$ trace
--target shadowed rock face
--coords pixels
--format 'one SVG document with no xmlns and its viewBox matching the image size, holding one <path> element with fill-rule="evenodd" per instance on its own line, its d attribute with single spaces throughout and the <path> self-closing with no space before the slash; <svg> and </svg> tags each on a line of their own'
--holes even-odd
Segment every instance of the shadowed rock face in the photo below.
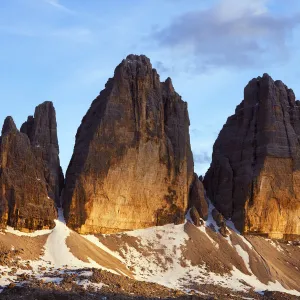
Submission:
<svg viewBox="0 0 300 300">
<path fill-rule="evenodd" d="M 214 203 L 219 211 L 227 218 L 232 218 L 238 229 L 246 233 L 266 235 L 272 238 L 283 238 L 290 239 L 300 237 L 300 158 L 299 153 L 300 147 L 299 143 L 300 133 L 300 102 L 296 101 L 293 91 L 289 89 L 280 81 L 273 81 L 269 75 L 265 74 L 261 77 L 251 80 L 244 90 L 244 100 L 237 107 L 234 115 L 228 118 L 214 145 L 212 163 L 205 177 L 204 184 L 209 197 Z"/>
<path fill-rule="evenodd" d="M 76 141 L 73 155 L 66 174 L 66 186 L 64 192 L 64 203 L 65 215 L 68 226 L 82 233 L 96 232 L 107 233 L 146 227 L 174 222 L 178 223 L 183 221 L 188 202 L 189 187 L 193 178 L 193 160 L 190 147 L 189 132 L 189 119 L 187 109 L 187 105 L 174 90 L 170 79 L 160 83 L 158 74 L 152 67 L 149 59 L 144 56 L 129 55 L 116 69 L 113 78 L 109 79 L 104 89 L 94 101 L 83 119 L 76 136 Z"/>
<path fill-rule="evenodd" d="M 35 117 L 29 117 L 27 122 L 22 125 L 21 132 L 17 129 L 11 116 L 6 118 L 3 126 L 0 147 L 0 183 L 1 187 L 0 196 L 0 227 L 12 226 L 17 229 L 24 231 L 31 231 L 39 229 L 53 228 L 57 213 L 55 206 L 55 198 L 58 202 L 63 176 L 59 164 L 55 114 L 53 106 L 51 102 L 45 102 L 37 107 L 35 113 Z"/>
<path fill-rule="evenodd" d="M 64 184 L 64 178 L 60 164 L 59 157 L 59 149 L 57 135 L 56 113 L 52 102 L 47 101 L 36 107 L 34 116 L 29 116 L 26 122 L 21 127 L 20 131 L 27 134 L 30 140 L 34 154 L 39 163 L 43 165 L 44 175 L 47 185 L 48 194 L 51 199 L 55 199 L 57 206 L 60 206 L 60 194 Z"/>
<path fill-rule="evenodd" d="M 208 204 L 205 198 L 205 194 L 203 185 L 196 173 L 195 173 L 190 191 L 189 198 L 189 206 L 190 208 L 194 207 L 198 212 L 201 218 L 205 220 L 207 220 L 208 216 Z"/>
</svg>

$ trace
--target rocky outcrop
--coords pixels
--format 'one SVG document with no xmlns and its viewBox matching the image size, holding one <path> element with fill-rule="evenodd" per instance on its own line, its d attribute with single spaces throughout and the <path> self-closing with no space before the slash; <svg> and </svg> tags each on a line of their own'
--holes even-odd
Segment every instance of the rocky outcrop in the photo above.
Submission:
<svg viewBox="0 0 300 300">
<path fill-rule="evenodd" d="M 63 178 L 59 164 L 55 114 L 53 106 L 51 102 L 45 102 L 37 107 L 35 113 L 35 117 L 29 117 L 27 122 L 23 124 L 21 132 L 17 129 L 13 120 L 10 116 L 6 118 L 3 126 L 0 147 L 0 227 L 4 228 L 8 225 L 23 231 L 31 231 L 39 229 L 53 228 L 57 213 L 55 206 L 55 200 L 59 200 L 59 192 Z"/>
<path fill-rule="evenodd" d="M 194 225 L 198 227 L 204 224 L 203 220 L 201 218 L 197 209 L 193 206 L 190 209 L 190 216 L 192 221 Z"/>
<path fill-rule="evenodd" d="M 265 74 L 260 77 L 251 80 L 244 90 L 244 100 L 237 107 L 234 115 L 228 118 L 214 145 L 212 162 L 204 180 L 204 185 L 210 198 L 218 209 L 227 219 L 231 218 L 238 229 L 244 233 L 265 235 L 274 238 L 281 238 L 290 239 L 299 237 L 300 233 L 300 146 L 299 142 L 300 134 L 300 102 L 295 100 L 295 96 L 292 90 L 287 88 L 281 81 L 273 81 L 269 75 Z"/>
<path fill-rule="evenodd" d="M 205 198 L 205 193 L 204 188 L 202 183 L 196 173 L 194 176 L 189 196 L 189 207 L 195 207 L 197 210 L 199 214 L 202 219 L 207 220 L 208 216 L 208 204 Z"/>
<path fill-rule="evenodd" d="M 29 116 L 26 122 L 21 127 L 20 131 L 27 134 L 30 140 L 34 154 L 39 163 L 43 166 L 45 180 L 47 184 L 47 188 L 50 199 L 55 199 L 57 206 L 60 206 L 60 196 L 64 183 L 64 178 L 59 159 L 59 150 L 57 132 L 56 113 L 52 102 L 47 101 L 36 107 L 34 116 Z"/>
<path fill-rule="evenodd" d="M 179 223 L 183 221 L 188 202 L 189 189 L 193 178 L 193 160 L 190 147 L 189 132 L 189 119 L 187 109 L 187 105 L 175 91 L 169 78 L 164 82 L 160 82 L 157 72 L 152 67 L 149 59 L 144 56 L 129 55 L 115 70 L 114 77 L 108 80 L 104 89 L 94 101 L 83 119 L 76 136 L 76 141 L 73 155 L 66 174 L 66 185 L 64 191 L 64 210 L 68 226 L 81 233 L 108 233 L 165 224 L 174 222 Z"/>
</svg>

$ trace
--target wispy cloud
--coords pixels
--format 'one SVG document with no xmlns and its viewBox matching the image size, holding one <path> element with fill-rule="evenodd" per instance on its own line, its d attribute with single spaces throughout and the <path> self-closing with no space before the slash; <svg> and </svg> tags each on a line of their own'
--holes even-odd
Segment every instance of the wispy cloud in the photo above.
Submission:
<svg viewBox="0 0 300 300">
<path fill-rule="evenodd" d="M 61 28 L 53 30 L 52 31 L 48 33 L 48 36 L 56 38 L 65 39 L 69 41 L 78 42 L 78 43 L 85 42 L 91 42 L 92 40 L 92 33 L 90 29 L 83 27 L 71 27 L 69 28 Z"/>
<path fill-rule="evenodd" d="M 21 26 L 0 26 L 0 34 L 24 37 L 25 38 L 36 38 L 48 40 L 53 39 L 62 40 L 67 42 L 80 43 L 91 43 L 93 40 L 93 34 L 91 30 L 87 28 L 83 27 L 64 27 L 52 29 L 32 28 L 25 28 Z"/>
<path fill-rule="evenodd" d="M 194 154 L 193 157 L 194 155 L 194 160 L 195 164 L 209 164 L 211 162 L 211 158 L 208 154 L 207 152 L 201 152 L 203 153 Z"/>
<path fill-rule="evenodd" d="M 59 0 L 44 0 L 46 3 L 61 11 L 71 14 L 75 14 L 76 12 L 72 10 L 61 4 Z"/>
<path fill-rule="evenodd" d="M 170 24 L 165 27 L 155 31 L 152 36 L 157 42 L 159 46 L 178 52 L 181 58 L 189 56 L 193 58 L 193 62 L 201 69 L 206 70 L 212 67 L 228 66 L 240 68 L 244 66 L 250 67 L 259 65 L 265 62 L 275 62 L 288 57 L 289 53 L 288 40 L 292 35 L 293 30 L 300 24 L 300 14 L 291 12 L 289 15 L 277 14 L 270 10 L 268 5 L 270 1 L 266 0 L 245 0 L 241 1 L 231 0 L 220 0 L 208 9 L 186 13 L 174 19 Z"/>
</svg>

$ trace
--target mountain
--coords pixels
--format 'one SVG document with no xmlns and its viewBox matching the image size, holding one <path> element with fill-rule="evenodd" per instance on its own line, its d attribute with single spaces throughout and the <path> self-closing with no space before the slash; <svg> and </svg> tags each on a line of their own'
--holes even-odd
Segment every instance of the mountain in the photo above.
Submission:
<svg viewBox="0 0 300 300">
<path fill-rule="evenodd" d="M 66 173 L 66 184 L 63 197 L 64 201 L 64 211 L 67 223 L 69 227 L 81 233 L 109 233 L 172 223 L 182 223 L 188 204 L 190 186 L 193 179 L 193 159 L 190 146 L 189 127 L 189 121 L 187 105 L 175 91 L 170 78 L 160 83 L 159 76 L 146 56 L 128 55 L 115 70 L 114 77 L 108 80 L 104 89 L 94 101 L 84 117 L 76 135 L 76 141 L 72 158 Z"/>
<path fill-rule="evenodd" d="M 271 238 L 291 240 L 299 239 L 300 231 L 300 146 L 299 142 L 300 136 L 300 102 L 295 100 L 295 96 L 292 90 L 288 88 L 280 81 L 274 81 L 268 74 L 251 80 L 245 88 L 244 93 L 244 99 L 237 107 L 234 114 L 228 118 L 214 145 L 211 165 L 205 176 L 204 183 L 208 197 L 212 200 L 216 207 L 227 219 L 231 218 L 238 229 L 246 234 L 263 235 Z"/>
<path fill-rule="evenodd" d="M 57 206 L 60 206 L 60 195 L 64 185 L 64 176 L 60 165 L 59 154 L 59 148 L 57 134 L 56 113 L 52 102 L 46 101 L 35 108 L 34 116 L 29 116 L 26 122 L 22 124 L 20 131 L 26 134 L 29 138 L 36 158 L 43 166 L 45 179 L 47 183 L 47 188 L 50 199 L 55 199 Z"/>
<path fill-rule="evenodd" d="M 65 183 L 60 164 L 55 111 L 52 103 L 47 101 L 36 107 L 34 116 L 29 116 L 19 131 L 11 117 L 5 119 L 0 140 L 0 300 L 25 299 L 213 299 L 295 300 L 300 298 L 299 183 L 299 168 L 300 102 L 295 100 L 294 93 L 279 81 L 274 81 L 266 74 L 250 81 L 246 87 L 244 99 L 233 116 L 229 117 L 214 145 L 212 163 L 204 179 L 195 173 L 190 143 L 187 105 L 175 91 L 170 78 L 162 82 L 146 56 L 129 55 L 115 70 L 114 77 L 109 80 L 84 117 L 77 132 L 74 152 L 67 171 Z"/>
<path fill-rule="evenodd" d="M 54 221 L 57 217 L 57 212 L 55 206 L 55 200 L 58 201 L 59 197 L 59 191 L 63 182 L 63 177 L 59 163 L 55 115 L 55 111 L 51 102 L 45 102 L 37 107 L 35 113 L 35 117 L 29 117 L 27 122 L 22 125 L 21 132 L 17 129 L 12 117 L 7 117 L 4 122 L 0 145 L 0 182 L 1 186 L 0 201 L 0 213 L 1 227 L 11 226 L 22 231 L 30 231 L 54 227 Z"/>
</svg>

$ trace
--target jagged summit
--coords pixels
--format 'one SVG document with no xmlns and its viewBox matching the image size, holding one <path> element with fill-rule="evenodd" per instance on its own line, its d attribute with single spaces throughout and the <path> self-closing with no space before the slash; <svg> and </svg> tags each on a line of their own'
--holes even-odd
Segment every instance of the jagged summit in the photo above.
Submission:
<svg viewBox="0 0 300 300">
<path fill-rule="evenodd" d="M 299 236 L 300 232 L 299 218 L 300 212 L 300 158 L 300 146 L 299 142 L 300 134 L 300 108 L 296 105 L 294 92 L 280 81 L 274 81 L 267 73 L 262 76 L 251 80 L 245 88 L 244 93 L 244 99 L 237 107 L 234 115 L 230 116 L 220 133 L 214 145 L 211 165 L 205 177 L 204 184 L 211 199 L 219 210 L 224 216 L 233 220 L 238 228 L 245 233 L 263 234 L 276 238 L 290 238 Z"/>
<path fill-rule="evenodd" d="M 7 133 L 13 130 L 13 131 L 17 130 L 15 123 L 12 117 L 11 116 L 7 116 L 5 120 L 2 128 L 2 135 Z"/>
<path fill-rule="evenodd" d="M 117 66 L 113 78 L 108 80 L 106 87 L 94 101 L 83 119 L 76 136 L 76 141 L 73 155 L 66 174 L 66 187 L 64 193 L 64 204 L 67 223 L 70 227 L 82 233 L 93 232 L 113 232 L 183 221 L 188 202 L 189 189 L 193 178 L 193 160 L 190 147 L 187 105 L 171 87 L 171 81 L 167 79 L 166 84 L 160 82 L 158 74 L 146 56 L 130 55 Z"/>
<path fill-rule="evenodd" d="M 47 228 L 52 228 L 57 214 L 54 201 L 58 201 L 63 182 L 63 177 L 59 163 L 57 135 L 55 111 L 52 102 L 45 102 L 36 108 L 34 117 L 29 116 L 27 120 L 22 126 L 20 132 L 16 127 L 15 123 L 11 117 L 7 117 L 4 122 L 0 146 L 0 183 L 1 187 L 0 200 L 0 227 L 5 227 L 9 225 L 20 230 L 26 231 L 30 231 Z"/>
</svg>

